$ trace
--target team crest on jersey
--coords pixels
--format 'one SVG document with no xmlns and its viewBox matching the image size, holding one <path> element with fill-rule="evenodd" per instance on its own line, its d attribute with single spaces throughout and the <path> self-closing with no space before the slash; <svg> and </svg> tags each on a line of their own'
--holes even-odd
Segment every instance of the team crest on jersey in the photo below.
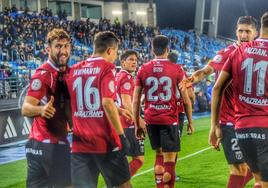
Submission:
<svg viewBox="0 0 268 188">
<path fill-rule="evenodd" d="M 217 55 L 213 58 L 213 62 L 218 63 L 220 63 L 222 60 L 222 56 L 221 55 Z"/>
<path fill-rule="evenodd" d="M 40 89 L 42 85 L 42 83 L 40 79 L 34 79 L 31 84 L 31 89 L 34 90 L 35 90 L 35 91 Z"/>
<path fill-rule="evenodd" d="M 127 82 L 123 85 L 124 89 L 129 90 L 131 88 L 131 84 L 128 82 Z"/>
<path fill-rule="evenodd" d="M 115 92 L 115 85 L 113 80 L 111 80 L 108 85 L 109 88 L 111 92 Z"/>
<path fill-rule="evenodd" d="M 265 46 L 264 42 L 259 42 L 259 47 L 261 48 L 265 47 Z"/>
</svg>

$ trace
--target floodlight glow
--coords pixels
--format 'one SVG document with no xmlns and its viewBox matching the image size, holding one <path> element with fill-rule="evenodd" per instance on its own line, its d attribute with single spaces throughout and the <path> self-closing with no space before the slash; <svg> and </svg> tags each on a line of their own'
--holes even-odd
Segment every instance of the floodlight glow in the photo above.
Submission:
<svg viewBox="0 0 268 188">
<path fill-rule="evenodd" d="M 121 15 L 122 13 L 122 11 L 112 11 L 112 14 L 115 15 Z"/>
<path fill-rule="evenodd" d="M 143 11 L 137 11 L 136 14 L 139 15 L 146 15 L 147 13 Z"/>
</svg>

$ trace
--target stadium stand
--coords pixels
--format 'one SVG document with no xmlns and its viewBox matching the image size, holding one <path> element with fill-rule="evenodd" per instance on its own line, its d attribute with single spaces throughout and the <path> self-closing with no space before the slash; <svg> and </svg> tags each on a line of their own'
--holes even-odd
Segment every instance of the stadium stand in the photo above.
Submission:
<svg viewBox="0 0 268 188">
<path fill-rule="evenodd" d="M 92 45 L 94 34 L 100 31 L 110 30 L 116 33 L 121 40 L 121 52 L 126 49 L 133 49 L 139 52 L 140 58 L 140 63 L 146 62 L 151 56 L 151 41 L 153 36 L 160 33 L 168 36 L 171 42 L 170 49 L 175 50 L 179 52 L 179 57 L 177 63 L 182 64 L 187 72 L 192 72 L 197 69 L 204 66 L 215 54 L 220 49 L 227 45 L 227 41 L 211 38 L 204 35 L 198 35 L 193 31 L 188 32 L 179 30 L 169 29 L 159 30 L 159 28 L 147 27 L 136 24 L 132 21 L 122 24 L 118 21 L 113 23 L 106 18 L 100 19 L 98 24 L 88 19 L 85 21 L 78 20 L 68 21 L 64 15 L 54 16 L 47 8 L 43 9 L 40 13 L 34 12 L 30 14 L 27 10 L 20 11 L 14 5 L 10 9 L 6 7 L 3 12 L 0 12 L 0 100 L 16 98 L 20 95 L 21 91 L 27 84 L 32 73 L 40 64 L 46 60 L 47 56 L 45 49 L 45 37 L 48 31 L 54 27 L 59 28 L 63 28 L 69 32 L 72 37 L 72 55 L 68 64 L 72 65 L 90 55 L 93 52 Z M 206 93 L 206 87 L 201 87 L 197 86 L 197 95 L 200 94 L 200 87 L 203 94 Z M 197 112 L 200 109 L 196 108 Z"/>
</svg>

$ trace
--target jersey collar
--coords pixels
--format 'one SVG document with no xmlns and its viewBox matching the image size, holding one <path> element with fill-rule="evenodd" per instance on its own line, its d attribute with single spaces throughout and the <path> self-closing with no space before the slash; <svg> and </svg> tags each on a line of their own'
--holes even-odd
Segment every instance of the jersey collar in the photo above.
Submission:
<svg viewBox="0 0 268 188">
<path fill-rule="evenodd" d="M 162 59 L 154 59 L 151 61 L 168 61 L 168 59 L 164 58 Z"/>
<path fill-rule="evenodd" d="M 121 69 L 120 72 L 124 72 L 132 76 L 131 73 L 130 73 L 127 71 L 123 69 Z"/>
<path fill-rule="evenodd" d="M 256 39 L 256 41 L 268 42 L 268 39 L 266 38 L 260 38 Z"/>
<path fill-rule="evenodd" d="M 239 48 L 239 46 L 236 41 L 235 43 L 234 41 L 233 45 L 235 48 Z"/>
<path fill-rule="evenodd" d="M 59 71 L 60 71 L 59 68 L 58 68 L 49 60 L 47 60 L 47 62 L 54 70 Z"/>
<path fill-rule="evenodd" d="M 103 57 L 91 57 L 86 60 L 88 61 L 100 60 L 104 60 L 104 58 Z"/>
</svg>

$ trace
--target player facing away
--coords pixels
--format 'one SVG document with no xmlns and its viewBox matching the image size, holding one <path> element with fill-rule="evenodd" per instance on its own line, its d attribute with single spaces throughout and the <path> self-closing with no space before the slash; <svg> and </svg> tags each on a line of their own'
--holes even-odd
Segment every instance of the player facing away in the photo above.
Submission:
<svg viewBox="0 0 268 188">
<path fill-rule="evenodd" d="M 30 85 L 22 107 L 22 115 L 34 118 L 28 142 L 26 143 L 27 175 L 26 187 L 65 187 L 71 185 L 70 166 L 70 147 L 67 138 L 67 119 L 65 111 L 68 107 L 68 92 L 64 77 L 67 67 L 67 63 L 70 56 L 71 41 L 69 36 L 63 29 L 54 29 L 47 34 L 48 50 L 48 60 L 37 69 L 30 82 Z"/>
<path fill-rule="evenodd" d="M 92 188 L 97 187 L 99 173 L 101 173 L 106 183 L 107 187 L 119 187 L 126 188 L 131 187 L 130 182 L 130 175 L 128 163 L 125 153 L 127 142 L 120 121 L 118 110 L 114 102 L 116 100 L 115 79 L 115 75 L 116 71 L 113 63 L 116 59 L 117 55 L 119 40 L 112 32 L 100 32 L 95 35 L 93 48 L 94 48 L 93 56 L 71 67 L 70 71 L 67 77 L 67 84 L 70 95 L 71 101 L 73 125 L 73 139 L 71 159 L 71 173 L 74 186 L 81 188 L 88 187 Z"/>
<path fill-rule="evenodd" d="M 228 85 L 225 91 L 221 108 L 219 121 L 221 130 L 222 128 L 223 138 L 221 142 L 226 159 L 229 165 L 230 170 L 230 174 L 229 179 L 227 185 L 228 188 L 237 187 L 237 188 L 242 187 L 252 178 L 251 171 L 248 172 L 248 168 L 244 160 L 240 149 L 237 140 L 235 132 L 235 120 L 233 91 L 233 87 L 232 83 Z M 237 41 L 226 48 L 219 51 L 216 55 L 211 62 L 202 69 L 195 72 L 193 74 L 190 78 L 185 79 L 182 83 L 186 85 L 199 82 L 213 73 L 216 73 L 216 79 L 218 78 L 219 74 L 223 67 L 226 61 L 232 52 L 237 49 L 240 44 L 244 42 L 253 41 L 257 34 L 256 28 L 257 22 L 253 17 L 249 16 L 243 16 L 238 19 L 236 31 Z M 211 128 L 210 135 L 214 135 L 214 129 Z"/>
<path fill-rule="evenodd" d="M 268 78 L 267 74 L 268 60 L 268 11 L 261 17 L 261 23 L 260 38 L 256 39 L 255 41 L 243 44 L 230 55 L 223 68 L 219 78 L 216 83 L 213 90 L 212 105 L 211 130 L 213 128 L 215 133 L 211 138 L 210 142 L 215 148 L 219 148 L 219 143 L 224 137 L 224 133 L 220 127 L 219 120 L 220 105 L 223 95 L 224 89 L 232 79 L 235 107 L 236 127 L 236 132 L 239 146 L 243 154 L 245 160 L 257 180 L 261 179 L 262 185 L 254 185 L 255 188 L 259 187 L 266 188 L 268 187 L 268 163 L 267 159 L 268 153 L 268 116 L 267 118 L 268 110 Z"/>
<path fill-rule="evenodd" d="M 184 105 L 183 100 L 179 92 L 177 92 L 177 104 L 178 116 L 178 120 L 180 135 L 181 137 L 183 130 L 185 114 L 184 109 Z M 178 58 L 178 53 L 173 51 L 170 51 L 168 55 L 168 60 L 174 63 L 176 63 Z M 192 86 L 189 86 L 187 89 L 187 93 L 191 101 L 192 105 L 194 104 L 195 98 L 195 94 L 194 94 Z M 194 130 L 192 123 L 192 119 L 187 119 L 188 121 L 187 130 L 187 134 L 191 134 L 195 131 Z M 185 72 L 185 77 L 187 77 L 186 73 Z"/>
<path fill-rule="evenodd" d="M 145 104 L 144 119 L 147 126 L 147 130 L 152 148 L 156 151 L 156 156 L 154 169 L 156 186 L 159 187 L 174 187 L 175 179 L 175 160 L 177 152 L 180 151 L 180 142 L 178 126 L 178 121 L 176 92 L 179 82 L 183 79 L 184 73 L 180 66 L 169 61 L 167 57 L 169 51 L 168 46 L 168 38 L 162 35 L 158 35 L 153 40 L 153 51 L 155 58 L 147 63 L 143 64 L 137 73 L 133 104 L 133 112 L 135 125 L 137 126 L 137 136 L 141 136 L 144 132 L 139 120 L 140 108 L 140 98 L 143 91 L 145 95 Z M 191 103 L 185 89 L 181 93 L 186 106 L 186 113 L 191 117 Z"/>
<path fill-rule="evenodd" d="M 137 67 L 138 57 L 138 53 L 133 50 L 126 50 L 120 57 L 121 65 L 121 69 L 116 75 L 115 82 L 116 80 L 117 100 L 117 104 L 122 108 L 126 109 L 132 113 L 133 107 L 132 103 L 133 101 L 133 96 L 135 84 L 134 83 L 134 78 L 132 74 L 136 71 Z M 125 134 L 130 144 L 130 148 L 127 153 L 127 157 L 128 156 L 132 157 L 132 159 L 129 163 L 130 172 L 132 176 L 140 169 L 144 161 L 144 139 L 137 139 L 135 133 L 135 126 L 133 121 L 131 122 L 127 121 L 124 117 L 121 116 L 121 122 L 124 129 Z M 141 123 L 144 128 L 144 121 L 140 118 Z"/>
</svg>

